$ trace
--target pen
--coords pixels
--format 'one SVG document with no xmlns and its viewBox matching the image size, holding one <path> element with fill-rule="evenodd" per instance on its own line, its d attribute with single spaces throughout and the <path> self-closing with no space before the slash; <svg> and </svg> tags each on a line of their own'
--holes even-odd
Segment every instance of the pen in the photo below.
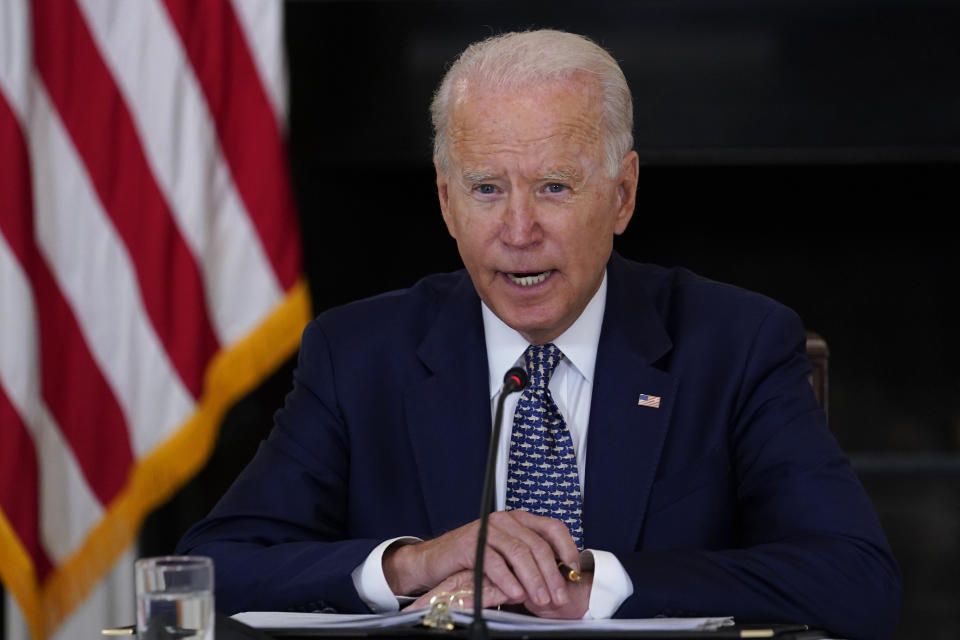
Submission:
<svg viewBox="0 0 960 640">
<path fill-rule="evenodd" d="M 557 566 L 560 571 L 569 582 L 579 582 L 581 579 L 581 575 L 579 571 L 568 566 L 562 562 L 558 561 Z"/>
<path fill-rule="evenodd" d="M 104 628 L 100 631 L 103 636 L 124 636 L 135 635 L 136 631 L 136 624 L 127 626 L 108 628 Z"/>
</svg>

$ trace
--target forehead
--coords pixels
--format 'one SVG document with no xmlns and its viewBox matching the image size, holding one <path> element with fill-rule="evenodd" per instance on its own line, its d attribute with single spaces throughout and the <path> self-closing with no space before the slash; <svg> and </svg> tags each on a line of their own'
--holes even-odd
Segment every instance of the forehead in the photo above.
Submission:
<svg viewBox="0 0 960 640">
<path fill-rule="evenodd" d="M 513 156 L 548 162 L 599 157 L 602 125 L 601 95 L 596 83 L 588 78 L 574 77 L 562 80 L 546 81 L 516 89 L 476 85 L 464 80 L 456 86 L 452 95 L 448 133 L 449 148 L 455 162 L 470 164 Z"/>
</svg>

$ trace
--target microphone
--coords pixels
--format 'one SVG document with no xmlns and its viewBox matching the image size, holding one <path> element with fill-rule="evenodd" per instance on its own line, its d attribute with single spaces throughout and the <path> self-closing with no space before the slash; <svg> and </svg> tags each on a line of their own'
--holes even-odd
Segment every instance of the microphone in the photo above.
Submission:
<svg viewBox="0 0 960 640">
<path fill-rule="evenodd" d="M 475 640 L 482 640 L 487 637 L 488 631 L 482 615 L 482 590 L 484 551 L 486 543 L 489 518 L 493 505 L 496 459 L 502 424 L 504 402 L 508 395 L 524 388 L 528 381 L 528 376 L 524 368 L 514 367 L 505 373 L 503 387 L 497 405 L 489 446 L 483 488 L 474 573 L 474 618 L 471 628 L 471 637 Z"/>
</svg>

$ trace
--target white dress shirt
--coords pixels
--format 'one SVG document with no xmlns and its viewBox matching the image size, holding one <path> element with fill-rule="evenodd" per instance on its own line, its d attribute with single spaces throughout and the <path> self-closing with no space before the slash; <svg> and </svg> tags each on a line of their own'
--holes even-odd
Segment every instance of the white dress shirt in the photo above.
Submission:
<svg viewBox="0 0 960 640">
<path fill-rule="evenodd" d="M 606 299 L 607 278 L 605 274 L 599 288 L 577 320 L 562 334 L 552 341 L 566 357 L 557 365 L 549 384 L 551 394 L 569 429 L 575 451 L 582 495 L 586 496 L 584 488 L 587 436 L 595 364 Z M 501 321 L 483 302 L 482 309 L 489 375 L 491 412 L 492 418 L 501 391 L 505 372 L 513 366 L 523 366 L 523 354 L 529 344 L 520 334 Z M 633 591 L 632 581 L 614 554 L 605 551 L 584 550 L 593 556 L 594 576 L 587 618 L 609 618 Z M 390 544 L 398 540 L 414 542 L 417 538 L 397 538 L 382 542 L 352 574 L 354 583 L 362 600 L 374 611 L 396 611 L 399 607 L 397 597 L 390 591 L 382 570 L 382 554 Z M 506 500 L 506 481 L 512 421 L 520 393 L 507 396 L 504 406 L 504 424 L 498 445 L 498 464 L 496 470 L 496 508 L 503 511 Z"/>
</svg>

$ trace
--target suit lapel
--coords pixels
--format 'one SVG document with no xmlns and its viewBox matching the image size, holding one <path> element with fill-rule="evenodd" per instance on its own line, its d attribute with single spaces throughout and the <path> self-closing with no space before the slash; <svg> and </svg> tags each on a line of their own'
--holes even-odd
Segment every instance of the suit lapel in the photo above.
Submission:
<svg viewBox="0 0 960 640">
<path fill-rule="evenodd" d="M 437 535 L 475 519 L 479 516 L 484 469 L 491 428 L 488 369 L 479 300 L 468 277 L 466 275 L 445 302 L 433 325 L 418 348 L 417 354 L 432 374 L 410 386 L 405 393 L 405 412 L 419 477 L 433 534 Z"/>
<path fill-rule="evenodd" d="M 613 551 L 634 549 L 637 543 L 673 407 L 677 384 L 675 377 L 655 367 L 654 363 L 672 348 L 672 344 L 654 307 L 654 296 L 644 289 L 644 280 L 628 273 L 629 267 L 615 254 L 608 265 L 608 294 L 595 371 L 588 438 L 583 518 L 585 546 Z M 660 397 L 660 408 L 638 405 L 640 394 Z"/>
</svg>

